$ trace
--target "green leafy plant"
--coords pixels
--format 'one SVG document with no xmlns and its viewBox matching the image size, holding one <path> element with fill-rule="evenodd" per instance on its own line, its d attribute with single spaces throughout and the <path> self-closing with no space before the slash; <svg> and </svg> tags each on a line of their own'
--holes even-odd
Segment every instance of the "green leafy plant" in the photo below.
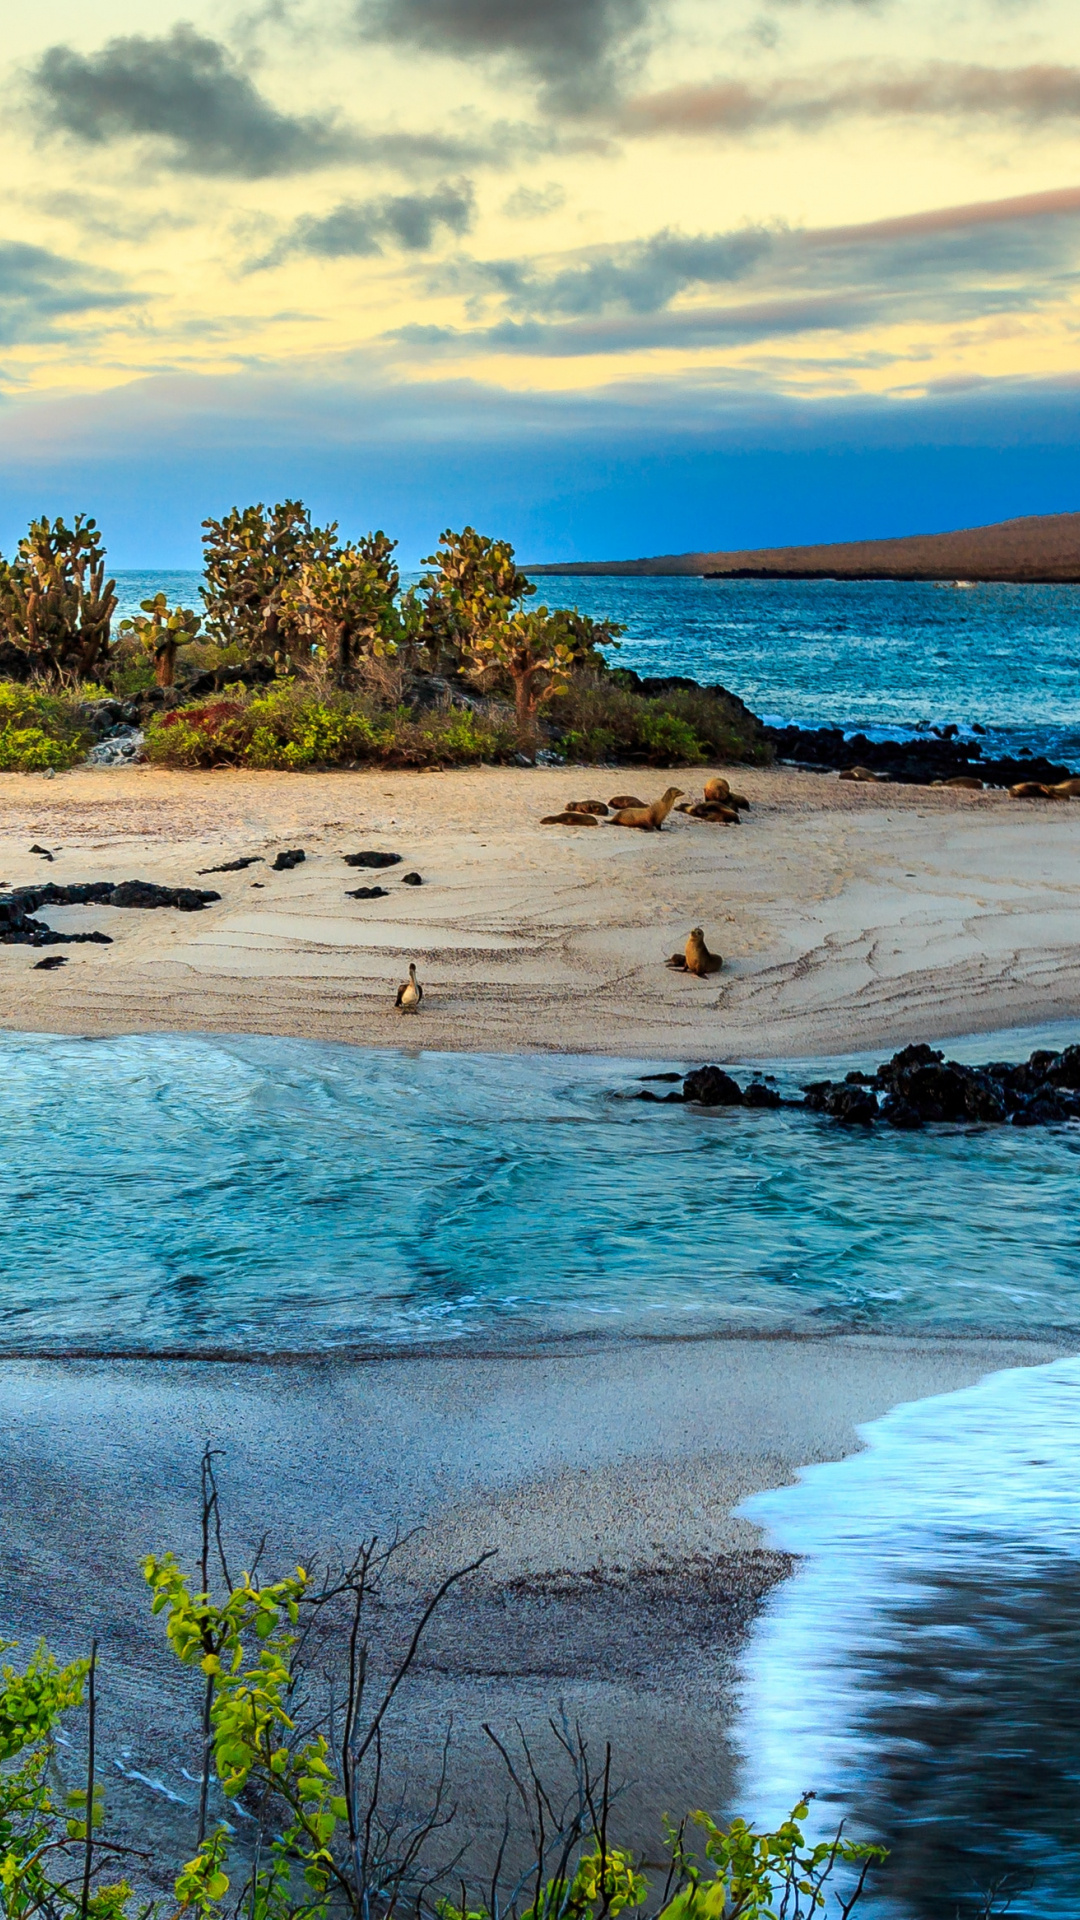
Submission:
<svg viewBox="0 0 1080 1920">
<path fill-rule="evenodd" d="M 146 730 L 146 754 L 159 765 L 198 767 L 230 765 L 297 771 L 320 766 L 351 766 L 364 763 L 417 767 L 462 764 L 509 757 L 514 745 L 513 728 L 467 709 L 440 707 L 418 716 L 405 706 L 383 707 L 369 697 L 338 690 L 323 693 L 299 681 L 277 685 L 254 697 L 233 686 L 222 699 L 153 716 Z"/>
<path fill-rule="evenodd" d="M 8 682 L 0 682 L 0 771 L 29 771 L 63 770 L 73 765 L 84 756 L 91 739 L 78 714 L 78 700 L 75 694 L 53 693 Z"/>
</svg>

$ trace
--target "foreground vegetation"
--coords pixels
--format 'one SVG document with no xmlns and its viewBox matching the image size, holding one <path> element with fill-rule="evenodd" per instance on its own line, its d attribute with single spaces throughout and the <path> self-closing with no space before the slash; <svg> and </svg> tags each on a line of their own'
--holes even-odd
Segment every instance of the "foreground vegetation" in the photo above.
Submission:
<svg viewBox="0 0 1080 1920">
<path fill-rule="evenodd" d="M 335 524 L 318 528 L 301 502 L 287 500 L 268 509 L 259 504 L 204 523 L 204 611 L 171 606 L 161 592 L 115 629 L 116 582 L 106 577 L 104 541 L 93 519 L 35 521 L 10 561 L 0 558 L 0 770 L 57 770 L 74 764 L 117 718 L 145 731 L 145 756 L 161 766 L 301 769 L 375 763 L 415 767 L 504 761 L 545 751 L 564 759 L 669 765 L 769 758 L 759 723 L 725 691 L 672 682 L 645 683 L 608 662 L 623 629 L 567 609 L 528 605 L 537 590 L 517 567 L 512 546 L 472 530 L 445 533 L 418 586 L 403 589 L 391 540 L 381 531 L 344 543 Z"/>
<path fill-rule="evenodd" d="M 570 1787 L 543 1780 L 523 1736 L 512 1750 L 490 1729 L 494 1759 L 506 1772 L 492 1784 L 500 1799 L 508 1788 L 520 1814 L 479 1889 L 469 1885 L 468 1835 L 458 1832 L 443 1776 L 424 1799 L 403 1804 L 388 1753 L 389 1712 L 436 1610 L 451 1587 L 490 1555 L 448 1578 L 424 1608 L 404 1656 L 379 1678 L 366 1627 L 392 1554 L 368 1541 L 349 1566 L 318 1580 L 303 1566 L 271 1582 L 245 1572 L 233 1580 L 223 1542 L 213 1453 L 202 1461 L 202 1555 L 192 1581 L 171 1553 L 146 1558 L 143 1573 L 172 1652 L 201 1679 L 201 1765 L 189 1857 L 171 1867 L 172 1898 L 138 1895 L 134 1885 L 161 1884 L 163 1863 L 110 1839 L 96 1740 L 99 1678 L 96 1643 L 89 1656 L 62 1668 L 42 1645 L 24 1669 L 0 1668 L 0 1911 L 10 1920 L 153 1920 L 181 1913 L 198 1920 L 327 1920 L 406 1920 L 614 1920 L 622 1912 L 643 1911 L 670 1920 L 801 1920 L 829 1908 L 842 1919 L 854 1910 L 881 1849 L 836 1836 L 815 1844 L 804 1838 L 805 1803 L 773 1833 L 757 1833 L 739 1819 L 724 1829 L 703 1811 L 668 1829 L 669 1864 L 657 1886 L 612 1835 L 611 1752 L 596 1769 L 580 1732 L 553 1722 Z M 63 1774 L 58 1729 L 86 1703 L 78 1784 Z M 236 1847 L 236 1815 L 243 1817 L 244 1848 Z M 64 1765 L 75 1749 L 64 1735 Z"/>
</svg>

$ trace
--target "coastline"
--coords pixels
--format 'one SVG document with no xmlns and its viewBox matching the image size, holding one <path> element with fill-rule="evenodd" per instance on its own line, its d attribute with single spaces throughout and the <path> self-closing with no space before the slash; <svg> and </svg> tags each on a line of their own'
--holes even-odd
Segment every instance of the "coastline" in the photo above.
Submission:
<svg viewBox="0 0 1080 1920">
<path fill-rule="evenodd" d="M 95 1630 L 102 1636 L 103 1739 L 114 1815 L 127 1833 L 185 1835 L 190 1676 L 170 1668 L 137 1571 L 141 1554 L 170 1546 L 190 1560 L 196 1547 L 198 1460 L 205 1443 L 220 1446 L 226 1533 L 241 1560 L 270 1525 L 266 1566 L 341 1558 L 361 1536 L 417 1533 L 405 1544 L 378 1633 L 397 1646 L 423 1594 L 489 1545 L 499 1553 L 438 1618 L 391 1731 L 396 1764 L 430 1778 L 447 1717 L 456 1725 L 454 1794 L 484 1843 L 499 1823 L 484 1721 L 510 1732 L 517 1721 L 542 1745 L 549 1716 L 561 1706 L 599 1749 L 611 1738 L 617 1768 L 635 1779 L 620 1807 L 621 1838 L 648 1848 L 660 1842 L 660 1814 L 702 1804 L 722 1810 L 737 1793 L 738 1658 L 764 1597 L 790 1568 L 733 1509 L 749 1495 L 791 1483 L 801 1467 L 859 1450 L 857 1427 L 898 1404 L 967 1386 L 989 1372 L 1061 1357 L 1068 1343 L 840 1336 L 824 1340 L 720 1341 L 533 1355 L 388 1356 L 376 1362 L 247 1368 L 216 1364 L 0 1362 L 0 1495 L 6 1515 L 4 1629 L 27 1643 L 43 1632 L 62 1654 L 79 1652 Z M 112 1771 L 121 1754 L 130 1778 Z"/>
<path fill-rule="evenodd" d="M 495 1821 L 484 1721 L 543 1732 L 559 1705 L 641 1780 L 623 1800 L 624 1840 L 655 1849 L 661 1812 L 734 1805 L 740 1655 L 763 1601 L 791 1567 L 734 1508 L 860 1446 L 857 1427 L 897 1406 L 1076 1351 L 1069 1338 L 769 1331 L 568 1340 L 514 1350 L 489 1345 L 342 1355 L 0 1359 L 0 1494 L 6 1515 L 3 1631 L 76 1654 L 98 1630 L 109 1687 L 103 1750 L 129 1768 L 109 1784 L 122 1833 L 186 1837 L 187 1677 L 170 1672 L 137 1574 L 140 1553 L 169 1546 L 192 1556 L 201 1447 L 223 1445 L 227 1521 L 243 1547 L 272 1523 L 271 1560 L 340 1558 L 361 1535 L 422 1529 L 404 1550 L 383 1621 L 394 1644 L 424 1593 L 490 1543 L 500 1555 L 447 1609 L 403 1698 L 394 1738 L 414 1777 L 432 1774 L 446 1717 L 458 1724 L 457 1797 L 483 1843 Z M 180 775 L 137 769 L 0 780 L 0 870 L 9 884 L 138 878 L 218 887 L 224 898 L 203 912 L 45 909 L 55 927 L 108 930 L 113 946 L 71 948 L 65 969 L 35 973 L 35 949 L 0 948 L 0 1025 L 46 1033 L 257 1033 L 452 1053 L 573 1053 L 646 1060 L 811 1058 L 1075 1018 L 1080 1002 L 1079 812 L 1011 806 L 1002 794 L 861 786 L 790 768 L 737 768 L 752 810 L 737 832 L 676 819 L 661 836 L 539 826 L 540 816 L 577 794 L 699 786 L 711 770 L 482 769 L 444 774 Z M 341 853 L 369 846 L 401 851 L 384 901 L 353 903 Z M 672 976 L 662 961 L 698 921 L 726 954 L 719 981 Z M 404 1023 L 392 1010 L 392 986 L 413 956 L 427 989 L 422 1018 Z M 201 871 L 256 852 L 264 865 L 203 881 Z M 275 850 L 304 846 L 305 863 L 273 875 Z M 403 891 L 394 875 L 416 867 L 424 885 Z"/>
<path fill-rule="evenodd" d="M 56 973 L 36 971 L 33 948 L 0 947 L 0 1024 L 13 1029 L 89 1034 L 156 1031 L 241 1032 L 464 1052 L 571 1052 L 668 1059 L 788 1058 L 857 1051 L 1068 1018 L 1080 1007 L 1080 891 L 1075 858 L 1080 809 L 1016 804 L 1002 794 L 854 784 L 788 767 L 728 769 L 752 804 L 738 830 L 673 817 L 661 835 L 540 825 L 543 814 L 599 789 L 657 792 L 669 780 L 695 793 L 712 770 L 482 768 L 440 773 L 172 774 L 144 768 L 0 778 L 0 874 L 8 885 L 134 877 L 218 888 L 223 899 L 198 914 L 70 907 L 47 912 L 57 930 L 108 932 L 112 946 L 70 948 Z M 402 854 L 382 902 L 352 902 L 343 852 L 371 845 Z M 669 973 L 662 963 L 696 923 L 725 957 L 724 973 L 705 982 Z M 421 1017 L 406 1024 L 394 1013 L 393 991 L 412 957 L 426 989 Z M 205 869 L 257 852 L 263 867 L 196 880 Z M 304 846 L 306 861 L 288 873 L 268 871 L 275 850 Z M 424 885 L 404 890 L 394 874 L 420 870 Z M 34 843 L 56 850 L 51 863 L 28 851 Z"/>
</svg>

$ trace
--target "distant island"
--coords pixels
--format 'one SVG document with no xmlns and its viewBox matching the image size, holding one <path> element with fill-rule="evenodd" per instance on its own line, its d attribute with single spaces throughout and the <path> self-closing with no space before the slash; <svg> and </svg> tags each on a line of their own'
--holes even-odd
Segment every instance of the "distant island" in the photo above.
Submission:
<svg viewBox="0 0 1080 1920">
<path fill-rule="evenodd" d="M 968 581 L 1080 583 L 1080 512 L 1016 518 L 991 525 L 943 533 L 829 544 L 728 551 L 695 552 L 619 561 L 571 562 L 529 567 L 529 575 L 703 576 L 707 578 Z"/>
</svg>

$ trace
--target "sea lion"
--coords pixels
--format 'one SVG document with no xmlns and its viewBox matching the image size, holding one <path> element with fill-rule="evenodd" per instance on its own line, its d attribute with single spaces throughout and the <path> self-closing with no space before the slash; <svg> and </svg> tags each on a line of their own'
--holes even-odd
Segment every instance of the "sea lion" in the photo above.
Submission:
<svg viewBox="0 0 1080 1920">
<path fill-rule="evenodd" d="M 568 802 L 565 811 L 584 813 L 600 816 L 606 816 L 609 811 L 608 804 L 595 800 Z"/>
<path fill-rule="evenodd" d="M 557 814 L 542 817 L 540 824 L 564 824 L 574 826 L 586 825 L 595 827 L 599 824 L 595 816 L 590 812 L 567 810 Z"/>
<path fill-rule="evenodd" d="M 714 776 L 706 781 L 704 787 L 704 797 L 706 801 L 714 801 L 723 802 L 728 800 L 730 793 L 729 783 L 723 776 Z"/>
<path fill-rule="evenodd" d="M 740 824 L 740 815 L 734 807 L 716 803 L 701 802 L 679 809 L 690 817 L 715 823 L 732 824 Z"/>
<path fill-rule="evenodd" d="M 620 809 L 607 824 L 636 828 L 646 831 L 659 831 L 677 799 L 684 791 L 670 786 L 661 798 L 648 805 L 639 804 Z"/>
<path fill-rule="evenodd" d="M 1064 799 L 1080 798 L 1080 778 L 1073 777 L 1052 786 L 1050 790 L 1055 796 Z"/>
<path fill-rule="evenodd" d="M 856 765 L 841 770 L 839 774 L 840 780 L 868 783 L 884 782 L 888 780 L 889 776 L 884 774 L 879 774 L 870 769 L 860 765 Z"/>
<path fill-rule="evenodd" d="M 707 947 L 702 929 L 698 927 L 691 930 L 686 942 L 684 954 L 674 953 L 666 963 L 669 968 L 690 973 L 702 978 L 721 970 L 723 964 L 722 957 L 711 952 Z"/>
<path fill-rule="evenodd" d="M 635 797 L 623 795 L 612 798 L 607 805 L 614 811 L 630 807 L 641 807 L 647 804 Z"/>
<path fill-rule="evenodd" d="M 1051 798 L 1051 792 L 1045 784 L 1032 781 L 1018 783 L 1010 787 L 1008 791 L 1011 798 L 1022 799 Z"/>
<path fill-rule="evenodd" d="M 747 797 L 740 794 L 731 793 L 727 803 L 730 807 L 747 811 L 750 810 L 750 803 Z"/>
<path fill-rule="evenodd" d="M 974 776 L 966 775 L 957 775 L 949 778 L 941 783 L 944 787 L 959 790 L 984 791 L 984 784 L 982 780 Z"/>
</svg>

